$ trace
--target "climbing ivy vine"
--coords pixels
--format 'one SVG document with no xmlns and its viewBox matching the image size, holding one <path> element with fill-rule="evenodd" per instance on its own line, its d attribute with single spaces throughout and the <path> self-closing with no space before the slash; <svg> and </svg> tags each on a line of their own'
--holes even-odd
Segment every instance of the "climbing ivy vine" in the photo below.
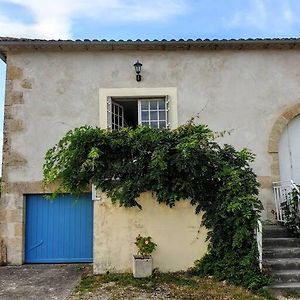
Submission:
<svg viewBox="0 0 300 300">
<path fill-rule="evenodd" d="M 204 212 L 201 224 L 208 228 L 209 249 L 207 254 L 200 260 L 196 262 L 193 272 L 200 275 L 212 275 L 221 280 L 226 280 L 231 283 L 242 285 L 254 290 L 258 289 L 269 282 L 269 278 L 261 273 L 259 269 L 255 231 L 262 206 L 258 198 L 258 184 L 256 176 L 250 166 L 255 156 L 245 149 L 238 151 L 231 145 L 219 145 L 216 141 L 213 133 L 206 125 L 194 125 L 192 121 L 174 130 L 163 130 L 140 127 L 134 129 L 126 128 L 115 131 L 110 131 L 84 126 L 70 131 L 46 154 L 44 168 L 44 180 L 46 184 L 58 181 L 59 187 L 56 192 L 69 192 L 78 195 L 87 190 L 91 182 L 104 192 L 114 201 L 125 207 L 141 206 L 137 199 L 144 191 L 152 191 L 158 202 L 172 207 L 181 199 L 185 199 L 195 206 L 195 213 Z"/>
</svg>

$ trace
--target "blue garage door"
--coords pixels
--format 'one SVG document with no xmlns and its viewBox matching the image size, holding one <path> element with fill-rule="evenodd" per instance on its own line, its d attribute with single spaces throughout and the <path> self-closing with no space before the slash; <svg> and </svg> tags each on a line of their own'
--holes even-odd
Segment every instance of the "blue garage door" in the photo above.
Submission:
<svg viewBox="0 0 300 300">
<path fill-rule="evenodd" d="M 70 195 L 61 195 L 53 200 L 46 199 L 44 195 L 28 195 L 26 198 L 26 221 L 25 226 L 26 230 L 25 249 L 25 263 L 60 263 L 83 262 L 92 262 L 93 228 L 93 206 L 91 194 L 83 194 L 77 199 Z"/>
</svg>

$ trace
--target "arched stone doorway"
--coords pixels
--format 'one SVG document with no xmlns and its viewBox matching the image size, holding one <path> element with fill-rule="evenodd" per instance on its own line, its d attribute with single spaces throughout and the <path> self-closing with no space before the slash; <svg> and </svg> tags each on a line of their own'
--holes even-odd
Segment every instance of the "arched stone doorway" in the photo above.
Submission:
<svg viewBox="0 0 300 300">
<path fill-rule="evenodd" d="M 280 180 L 283 181 L 288 181 L 293 180 L 296 184 L 300 184 L 300 115 L 298 115 L 287 124 L 283 131 L 279 142 L 278 151 L 279 162 Z"/>
<path fill-rule="evenodd" d="M 271 156 L 271 182 L 278 181 L 286 179 L 282 177 L 288 177 L 288 172 L 288 168 L 291 169 L 289 164 L 296 164 L 292 161 L 289 161 L 292 157 L 287 153 L 290 146 L 286 145 L 291 137 L 293 140 L 293 145 L 297 144 L 297 137 L 300 141 L 300 127 L 298 127 L 300 122 L 298 116 L 300 116 L 300 103 L 297 103 L 284 111 L 277 119 L 273 125 L 269 138 L 268 151 Z M 282 165 L 281 169 L 283 174 L 281 176 L 280 169 L 280 164 Z M 294 148 L 293 153 L 297 152 L 296 148 Z M 288 165 L 288 167 L 284 167 L 284 163 Z M 279 151 L 280 153 L 280 162 L 279 159 Z M 294 174 L 290 173 L 291 177 Z M 291 133 L 287 133 L 291 131 Z M 297 135 L 297 131 L 299 134 Z M 298 168 L 296 165 L 296 169 Z"/>
</svg>

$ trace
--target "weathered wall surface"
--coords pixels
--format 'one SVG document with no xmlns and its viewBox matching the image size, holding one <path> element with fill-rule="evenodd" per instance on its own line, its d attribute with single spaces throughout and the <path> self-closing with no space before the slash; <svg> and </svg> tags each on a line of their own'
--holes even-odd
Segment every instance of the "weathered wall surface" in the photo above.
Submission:
<svg viewBox="0 0 300 300">
<path fill-rule="evenodd" d="M 275 143 L 287 119 L 279 119 L 279 125 L 273 126 L 278 117 L 300 102 L 300 52 L 296 50 L 271 50 L 223 51 L 134 51 L 39 52 L 9 53 L 7 67 L 3 171 L 4 184 L 0 210 L 0 233 L 8 246 L 8 258 L 11 263 L 21 263 L 23 258 L 24 216 L 24 193 L 42 193 L 42 166 L 45 152 L 57 142 L 68 130 L 84 124 L 99 125 L 99 88 L 136 88 L 177 87 L 178 117 L 179 124 L 183 123 L 199 112 L 199 121 L 218 131 L 227 130 L 232 132 L 221 141 L 234 144 L 237 148 L 248 147 L 258 156 L 253 166 L 262 184 L 261 195 L 265 208 L 264 217 L 272 217 L 270 212 L 273 207 L 271 199 L 271 181 L 278 178 L 278 157 Z M 138 58 L 143 64 L 142 74 L 143 78 L 141 82 L 136 82 L 133 64 Z M 273 136 L 269 142 L 271 131 Z"/>
<path fill-rule="evenodd" d="M 193 265 L 195 261 L 204 255 L 207 249 L 207 243 L 205 242 L 207 231 L 204 226 L 200 226 L 201 220 L 201 215 L 195 215 L 195 207 L 190 206 L 189 201 L 181 201 L 175 205 L 171 210 L 167 205 L 158 204 L 152 197 L 151 192 L 141 194 L 139 202 L 144 209 L 119 207 L 119 204 L 114 205 L 102 194 L 102 201 L 96 201 L 94 208 L 94 273 L 105 273 L 106 271 L 117 272 L 128 272 L 132 270 L 132 255 L 137 253 L 137 249 L 134 242 L 139 233 L 143 236 L 151 236 L 157 245 L 157 249 L 152 253 L 154 268 L 158 268 L 163 272 L 186 270 Z"/>
</svg>

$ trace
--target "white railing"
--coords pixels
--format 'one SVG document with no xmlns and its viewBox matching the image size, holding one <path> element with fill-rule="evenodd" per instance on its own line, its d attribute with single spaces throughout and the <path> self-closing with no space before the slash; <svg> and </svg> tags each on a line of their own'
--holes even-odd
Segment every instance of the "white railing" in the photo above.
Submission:
<svg viewBox="0 0 300 300">
<path fill-rule="evenodd" d="M 295 189 L 299 195 L 300 192 L 299 187 L 297 186 L 293 180 L 291 180 L 291 182 L 293 189 Z"/>
<path fill-rule="evenodd" d="M 257 245 L 258 249 L 259 259 L 259 267 L 262 272 L 262 262 L 263 258 L 262 243 L 262 224 L 260 220 L 258 220 L 258 222 L 256 232 Z"/>
<path fill-rule="evenodd" d="M 275 205 L 277 221 L 282 222 L 284 222 L 284 215 L 282 207 L 282 203 L 287 203 L 288 206 L 291 197 L 291 193 L 294 189 L 295 190 L 300 194 L 298 186 L 295 184 L 293 180 L 288 181 L 274 182 L 273 183 L 273 193 Z M 299 206 L 298 211 L 300 211 L 300 207 Z"/>
</svg>

